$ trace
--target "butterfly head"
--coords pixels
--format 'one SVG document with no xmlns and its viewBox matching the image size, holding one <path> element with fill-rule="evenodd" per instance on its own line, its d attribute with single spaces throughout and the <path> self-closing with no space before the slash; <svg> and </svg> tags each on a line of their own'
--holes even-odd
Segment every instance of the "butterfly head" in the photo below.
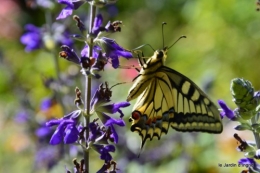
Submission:
<svg viewBox="0 0 260 173">
<path fill-rule="evenodd" d="M 167 50 L 168 50 L 166 46 L 164 49 L 160 50 L 156 50 L 154 54 L 151 59 L 152 62 L 155 63 L 161 62 L 163 65 L 167 57 Z"/>
</svg>

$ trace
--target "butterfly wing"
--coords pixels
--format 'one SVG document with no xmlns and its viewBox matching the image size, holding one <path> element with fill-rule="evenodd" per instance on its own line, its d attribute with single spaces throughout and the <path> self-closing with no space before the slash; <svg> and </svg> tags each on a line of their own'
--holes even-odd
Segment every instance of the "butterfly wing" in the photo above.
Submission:
<svg viewBox="0 0 260 173">
<path fill-rule="evenodd" d="M 131 130 L 133 131 L 137 131 L 142 138 L 142 147 L 147 139 L 152 140 L 155 135 L 159 139 L 164 132 L 166 135 L 170 126 L 176 130 L 185 132 L 188 131 L 199 131 L 211 133 L 222 133 L 222 125 L 218 109 L 202 90 L 193 82 L 185 76 L 174 70 L 164 66 L 162 66 L 153 74 L 154 76 L 146 80 L 146 87 L 138 98 L 133 110 L 134 110 L 130 119 L 132 121 Z M 139 75 L 137 80 L 141 81 L 147 77 Z M 137 91 L 141 85 L 139 82 L 139 86 L 134 89 Z"/>
</svg>

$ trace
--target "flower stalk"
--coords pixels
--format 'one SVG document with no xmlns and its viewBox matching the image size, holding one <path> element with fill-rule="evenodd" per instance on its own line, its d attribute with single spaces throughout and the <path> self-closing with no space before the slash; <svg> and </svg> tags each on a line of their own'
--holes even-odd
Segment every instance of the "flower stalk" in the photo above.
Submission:
<svg viewBox="0 0 260 173">
<path fill-rule="evenodd" d="M 87 75 L 85 74 L 86 85 L 85 86 L 85 106 L 84 104 L 85 110 L 86 111 L 85 114 L 86 114 L 85 119 L 85 127 L 87 127 L 86 130 L 85 135 L 85 139 L 88 140 L 89 136 L 89 131 L 90 115 L 90 111 L 91 93 L 91 75 Z M 87 33 L 91 34 L 94 23 L 94 21 L 96 13 L 96 8 L 94 5 L 90 5 L 90 15 L 89 32 Z M 85 171 L 85 173 L 89 173 L 89 154 L 88 150 L 85 150 L 84 153 Z M 89 47 L 88 48 L 88 57 L 92 57 L 93 55 L 93 38 L 90 37 L 88 43 Z M 88 144 L 86 141 L 86 148 L 88 148 Z"/>
<path fill-rule="evenodd" d="M 259 133 L 258 133 L 254 130 L 253 129 L 253 133 L 255 140 L 257 149 L 260 149 L 260 138 Z M 258 123 L 256 121 L 256 117 L 252 117 L 251 120 L 252 125 Z"/>
</svg>

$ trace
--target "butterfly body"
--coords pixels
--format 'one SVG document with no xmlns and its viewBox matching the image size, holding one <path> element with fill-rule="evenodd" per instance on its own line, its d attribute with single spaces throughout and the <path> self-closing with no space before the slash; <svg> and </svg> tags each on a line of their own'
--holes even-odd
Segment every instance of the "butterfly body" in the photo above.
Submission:
<svg viewBox="0 0 260 173">
<path fill-rule="evenodd" d="M 132 115 L 128 121 L 132 122 L 131 130 L 139 133 L 142 138 L 142 148 L 148 138 L 151 140 L 156 136 L 159 140 L 163 133 L 167 134 L 170 125 L 174 130 L 185 132 L 198 131 L 212 133 L 222 133 L 222 125 L 218 109 L 203 91 L 193 82 L 191 80 L 180 73 L 172 69 L 165 66 L 164 65 L 167 55 L 167 46 L 164 49 L 155 51 L 154 55 L 145 62 L 142 62 L 139 57 L 139 62 L 141 66 L 141 69 L 138 76 L 133 79 L 134 83 L 128 93 L 127 102 L 137 98 L 136 104 L 134 105 Z"/>
</svg>

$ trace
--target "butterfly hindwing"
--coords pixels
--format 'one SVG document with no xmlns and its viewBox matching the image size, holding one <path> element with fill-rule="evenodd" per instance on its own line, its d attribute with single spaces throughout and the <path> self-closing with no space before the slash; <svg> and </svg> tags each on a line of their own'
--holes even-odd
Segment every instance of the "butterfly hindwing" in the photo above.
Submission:
<svg viewBox="0 0 260 173">
<path fill-rule="evenodd" d="M 211 133 L 218 133 L 222 132 L 222 125 L 218 109 L 214 104 L 202 90 L 193 82 L 188 78 L 176 71 L 167 67 L 163 66 L 157 71 L 161 71 L 165 72 L 171 81 L 172 89 L 173 96 L 175 105 L 174 108 L 174 116 L 171 120 L 171 127 L 179 131 L 199 131 Z"/>
</svg>

